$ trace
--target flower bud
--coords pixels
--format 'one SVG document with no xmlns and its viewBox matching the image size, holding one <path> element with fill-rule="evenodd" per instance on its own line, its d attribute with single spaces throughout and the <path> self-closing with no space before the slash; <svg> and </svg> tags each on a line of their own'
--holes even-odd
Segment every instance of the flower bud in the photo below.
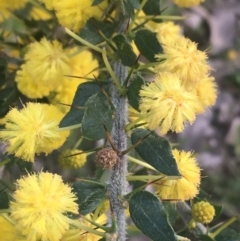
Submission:
<svg viewBox="0 0 240 241">
<path fill-rule="evenodd" d="M 206 224 L 210 223 L 213 219 L 215 214 L 215 210 L 213 206 L 209 202 L 205 201 L 201 201 L 196 203 L 192 206 L 192 208 L 191 213 L 194 220 L 198 222 L 200 222 Z"/>
</svg>

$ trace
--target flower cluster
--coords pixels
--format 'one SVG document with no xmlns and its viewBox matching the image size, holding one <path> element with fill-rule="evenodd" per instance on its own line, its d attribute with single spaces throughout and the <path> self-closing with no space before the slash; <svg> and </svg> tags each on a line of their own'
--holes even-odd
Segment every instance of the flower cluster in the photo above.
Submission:
<svg viewBox="0 0 240 241">
<path fill-rule="evenodd" d="M 61 103 L 71 105 L 78 85 L 86 81 L 94 76 L 98 76 L 98 63 L 96 59 L 94 59 L 91 52 L 87 50 L 82 51 L 76 47 L 67 49 L 63 49 L 62 44 L 56 40 L 52 42 L 48 41 L 45 37 L 39 42 L 35 42 L 29 45 L 28 51 L 24 57 L 25 62 L 17 73 L 16 78 L 17 86 L 20 91 L 30 99 L 48 97 L 51 103 L 57 105 L 65 114 L 69 109 L 69 107 L 58 104 Z M 66 75 L 71 75 L 76 76 L 76 78 L 70 77 L 66 77 Z"/>
<path fill-rule="evenodd" d="M 199 192 L 199 187 L 201 179 L 200 176 L 200 168 L 199 168 L 195 158 L 193 157 L 191 152 L 179 151 L 175 149 L 172 152 L 177 164 L 178 169 L 181 175 L 181 179 L 175 180 L 169 180 L 163 179 L 157 182 L 156 188 L 158 194 L 161 199 L 168 199 L 176 201 L 183 201 L 191 199 L 195 197 Z"/>
<path fill-rule="evenodd" d="M 66 0 L 59 1 L 55 0 L 39 0 L 44 3 L 49 10 L 54 10 L 56 11 L 56 15 L 59 21 L 59 23 L 65 27 L 69 28 L 76 32 L 80 30 L 91 17 L 97 18 L 100 19 L 103 15 L 104 11 L 108 5 L 108 4 L 107 0 L 105 0 L 99 4 L 97 5 L 92 6 L 93 2 L 93 0 L 70 0 L 72 1 Z"/>
<path fill-rule="evenodd" d="M 29 103 L 20 110 L 16 108 L 11 109 L 6 116 L 5 129 L 0 131 L 0 138 L 5 141 L 8 141 L 9 145 L 7 151 L 27 161 L 34 162 L 34 155 L 41 153 L 49 154 L 55 149 L 59 148 L 65 141 L 69 134 L 69 131 L 61 131 L 58 126 L 60 121 L 63 117 L 63 113 L 58 110 L 58 108 L 52 105 L 36 103 Z"/>
<path fill-rule="evenodd" d="M 12 196 L 14 200 L 10 202 L 11 217 L 16 224 L 16 227 L 26 236 L 26 240 L 30 241 L 43 240 L 59 241 L 69 228 L 72 221 L 66 214 L 68 212 L 78 214 L 78 205 L 74 202 L 78 199 L 71 191 L 70 186 L 64 184 L 60 176 L 56 174 L 46 173 L 42 172 L 38 174 L 32 174 L 22 178 L 17 181 L 17 189 Z"/>
<path fill-rule="evenodd" d="M 163 47 L 164 54 L 158 54 L 157 57 L 161 62 L 155 69 L 156 73 L 154 81 L 143 87 L 140 93 L 141 98 L 140 105 L 141 114 L 145 117 L 150 129 L 153 130 L 160 126 L 160 130 L 161 134 L 166 134 L 169 130 L 177 132 L 177 133 L 183 131 L 185 123 L 193 123 L 197 114 L 203 113 L 206 108 L 213 105 L 216 99 L 216 86 L 214 82 L 214 78 L 209 74 L 211 69 L 207 62 L 207 54 L 197 49 L 197 44 L 182 36 L 178 36 L 167 43 L 164 42 Z"/>
</svg>

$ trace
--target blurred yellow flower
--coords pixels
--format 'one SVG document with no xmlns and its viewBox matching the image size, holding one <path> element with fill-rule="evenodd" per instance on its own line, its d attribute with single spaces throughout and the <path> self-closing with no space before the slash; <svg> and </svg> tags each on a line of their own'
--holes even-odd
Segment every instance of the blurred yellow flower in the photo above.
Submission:
<svg viewBox="0 0 240 241">
<path fill-rule="evenodd" d="M 207 62 L 207 57 L 206 53 L 197 49 L 197 44 L 184 37 L 180 37 L 175 39 L 174 43 L 168 44 L 163 45 L 164 54 L 159 54 L 155 56 L 160 60 L 164 60 L 157 67 L 156 65 L 156 70 L 169 72 L 177 74 L 182 80 L 184 85 L 188 88 L 189 86 L 194 88 L 199 82 L 202 78 L 208 74 L 211 68 Z"/>
<path fill-rule="evenodd" d="M 4 241 L 26 241 L 26 239 L 22 236 L 20 232 L 11 222 L 6 219 L 0 214 L 0 225 L 1 237 L 4 237 Z M 10 219 L 10 218 L 7 214 L 7 218 Z"/>
<path fill-rule="evenodd" d="M 76 169 L 80 168 L 86 163 L 87 159 L 87 153 L 81 153 L 82 152 L 84 151 L 78 149 L 68 149 L 61 152 L 58 159 L 60 164 L 63 168 L 72 168 Z M 80 152 L 81 154 L 79 154 Z"/>
<path fill-rule="evenodd" d="M 52 43 L 45 38 L 44 38 L 39 42 L 35 42 L 29 45 L 28 51 L 24 57 L 25 61 L 25 68 L 32 80 L 33 81 L 41 81 L 42 85 L 46 85 L 53 90 L 62 83 L 64 79 L 64 75 L 68 75 L 72 73 L 71 70 L 71 65 L 70 60 L 67 55 L 64 51 L 61 43 L 56 40 L 55 39 Z"/>
<path fill-rule="evenodd" d="M 175 23 L 171 21 L 167 21 L 159 24 L 156 24 L 156 26 L 155 30 L 157 34 L 158 41 L 163 44 L 170 45 L 168 44 L 174 43 L 175 39 L 179 37 L 181 33 L 181 29 L 179 25 L 173 24 Z"/>
<path fill-rule="evenodd" d="M 63 117 L 63 114 L 55 106 L 46 104 L 34 103 L 28 103 L 23 109 L 19 110 L 15 108 L 11 109 L 6 117 L 5 129 L 0 131 L 0 138 L 5 141 L 9 141 L 9 146 L 7 149 L 8 152 L 27 161 L 34 162 L 34 155 L 41 153 L 49 154 L 55 149 L 59 148 L 65 141 L 69 134 L 69 131 L 60 131 L 58 125 L 60 121 Z"/>
<path fill-rule="evenodd" d="M 165 180 L 163 179 L 158 182 L 155 186 L 157 190 L 157 193 L 161 199 L 168 199 L 177 201 L 183 201 L 191 199 L 195 197 L 199 192 L 199 187 L 201 179 L 200 176 L 200 169 L 197 163 L 195 158 L 193 157 L 191 152 L 180 151 L 175 149 L 172 151 L 175 158 L 179 171 L 183 178 L 176 180 Z"/>
<path fill-rule="evenodd" d="M 78 205 L 74 202 L 78 199 L 71 191 L 71 189 L 69 185 L 63 183 L 62 178 L 56 174 L 40 172 L 42 173 L 29 175 L 17 180 L 17 188 L 13 195 L 14 201 L 10 201 L 11 217 L 16 223 L 17 227 L 26 235 L 28 241 L 46 240 L 59 241 L 63 235 L 69 228 L 69 224 L 73 221 L 65 215 L 68 212 L 78 214 Z"/>
<path fill-rule="evenodd" d="M 42 20 L 46 21 L 51 19 L 52 18 L 52 14 L 49 12 L 36 6 L 32 6 L 30 13 L 30 19 L 33 19 L 39 21 L 37 20 Z"/>
<path fill-rule="evenodd" d="M 174 3 L 180 7 L 187 7 L 185 8 L 196 6 L 200 4 L 200 3 L 206 1 L 204 0 L 173 0 Z"/>
<path fill-rule="evenodd" d="M 204 110 L 205 109 L 213 105 L 214 105 L 217 97 L 217 87 L 213 77 L 209 76 L 205 76 L 199 83 L 193 91 L 195 91 L 200 103 L 202 104 Z M 200 111 L 199 113 L 201 113 Z"/>
<path fill-rule="evenodd" d="M 60 24 L 76 32 L 80 30 L 91 17 L 97 18 L 100 19 L 103 15 L 104 11 L 108 5 L 108 4 L 107 0 L 105 0 L 101 3 L 97 5 L 93 6 L 92 7 L 93 0 L 61 0 L 63 1 L 58 1 L 52 5 L 56 11 L 56 14 Z"/>
<path fill-rule="evenodd" d="M 17 71 L 15 79 L 16 83 L 17 83 L 17 87 L 21 93 L 22 93 L 29 98 L 35 99 L 36 98 L 41 98 L 49 95 L 53 88 L 51 84 L 50 83 L 46 83 L 44 84 L 36 78 L 33 79 L 32 77 L 26 69 L 26 64 L 21 65 L 21 69 Z"/>
<path fill-rule="evenodd" d="M 166 134 L 170 130 L 178 133 L 184 130 L 184 124 L 188 122 L 192 124 L 195 119 L 196 113 L 200 111 L 202 108 L 195 93 L 189 92 L 185 89 L 177 75 L 166 72 L 156 74 L 155 80 L 147 85 L 142 87 L 140 94 L 141 98 L 139 107 L 147 122 L 150 130 L 155 130 L 159 125 L 161 134 Z"/>
<path fill-rule="evenodd" d="M 99 68 L 98 62 L 93 56 L 91 52 L 87 50 L 81 52 L 79 48 L 75 47 L 73 48 L 65 50 L 71 60 L 72 75 L 82 77 L 78 78 L 70 77 L 64 79 L 63 84 L 56 88 L 55 93 L 49 97 L 50 102 L 55 105 L 64 113 L 68 112 L 70 109 L 70 107 L 63 104 L 71 105 L 77 89 L 80 84 L 86 82 L 90 78 L 98 77 L 99 73 L 98 66 Z"/>
</svg>

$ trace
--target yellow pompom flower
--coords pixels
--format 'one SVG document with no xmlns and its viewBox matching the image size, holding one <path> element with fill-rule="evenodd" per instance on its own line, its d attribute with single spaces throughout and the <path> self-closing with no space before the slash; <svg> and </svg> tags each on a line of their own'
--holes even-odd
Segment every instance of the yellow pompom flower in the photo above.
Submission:
<svg viewBox="0 0 240 241">
<path fill-rule="evenodd" d="M 101 3 L 97 5 L 93 6 L 92 7 L 93 0 L 64 0 L 60 1 L 57 1 L 53 6 L 56 11 L 56 14 L 60 24 L 76 32 L 80 30 L 91 17 L 93 17 L 99 19 L 101 18 L 108 4 L 107 0 L 105 0 Z"/>
<path fill-rule="evenodd" d="M 69 212 L 77 214 L 78 212 L 78 205 L 74 202 L 78 199 L 72 191 L 70 186 L 63 183 L 62 178 L 56 174 L 40 172 L 42 173 L 28 175 L 16 181 L 17 188 L 13 195 L 14 201 L 10 201 L 11 217 L 16 223 L 17 227 L 26 235 L 28 241 L 46 240 L 59 241 L 65 232 L 68 230 L 72 220 L 67 217 L 65 213 Z"/>
<path fill-rule="evenodd" d="M 53 104 L 57 105 L 58 108 L 64 113 L 68 112 L 70 108 L 69 106 L 66 106 L 58 103 L 68 104 L 66 105 L 71 105 L 76 92 L 79 85 L 84 82 L 88 81 L 88 78 L 93 78 L 98 76 L 99 75 L 99 71 L 98 69 L 99 65 L 97 60 L 93 58 L 93 56 L 91 52 L 87 50 L 81 52 L 79 48 L 75 47 L 74 48 L 68 49 L 67 48 L 66 52 L 70 58 L 72 71 L 72 75 L 82 77 L 80 78 L 75 78 L 73 77 L 65 78 L 62 85 L 59 86 L 56 90 L 55 94 L 49 97 L 50 102 Z"/>
<path fill-rule="evenodd" d="M 174 3 L 180 7 L 185 7 L 187 8 L 199 5 L 200 3 L 206 1 L 204 0 L 173 0 Z"/>
<path fill-rule="evenodd" d="M 207 62 L 207 57 L 206 53 L 197 49 L 197 44 L 188 39 L 183 37 L 178 37 L 180 38 L 175 39 L 174 43 L 168 44 L 163 45 L 164 54 L 159 54 L 155 56 L 160 60 L 166 59 L 157 66 L 156 65 L 156 70 L 160 71 L 164 71 L 168 72 L 175 73 L 182 79 L 184 85 L 187 87 L 189 86 L 194 88 L 201 80 L 205 76 L 207 75 L 210 70 L 210 66 Z"/>
<path fill-rule="evenodd" d="M 156 25 L 156 29 L 155 30 L 157 33 L 157 38 L 160 43 L 168 45 L 175 41 L 175 39 L 179 37 L 181 32 L 180 26 L 175 24 L 171 21 L 167 21 Z"/>
<path fill-rule="evenodd" d="M 155 79 L 156 80 L 141 88 L 140 93 L 141 98 L 139 107 L 147 122 L 150 130 L 155 130 L 159 125 L 161 134 L 166 134 L 170 130 L 178 133 L 179 132 L 183 131 L 185 122 L 193 123 L 196 115 L 202 108 L 195 93 L 188 92 L 183 86 L 181 81 L 177 75 L 165 72 L 156 75 Z"/>
<path fill-rule="evenodd" d="M 4 241 L 26 241 L 26 240 L 21 234 L 19 230 L 9 221 L 0 214 L 0 227 L 1 237 L 4 237 Z M 7 218 L 10 219 L 10 218 L 7 214 Z"/>
<path fill-rule="evenodd" d="M 17 71 L 16 75 L 15 80 L 17 84 L 17 87 L 21 93 L 22 93 L 29 98 L 35 99 L 36 98 L 41 98 L 45 96 L 48 96 L 52 90 L 52 85 L 47 83 L 44 84 L 40 81 L 34 78 L 34 80 L 32 77 L 26 69 L 26 65 L 24 63 L 21 67 L 21 69 Z"/>
<path fill-rule="evenodd" d="M 165 180 L 163 179 L 157 182 L 156 189 L 157 187 L 157 193 L 161 199 L 170 199 L 182 201 L 188 200 L 194 198 L 199 192 L 199 187 L 201 179 L 200 178 L 200 168 L 199 168 L 195 158 L 193 157 L 191 152 L 180 151 L 175 148 L 172 152 L 177 164 L 178 169 L 183 178 L 176 180 Z"/>
<path fill-rule="evenodd" d="M 43 153 L 48 154 L 54 150 L 60 147 L 65 141 L 69 134 L 69 131 L 60 131 L 58 126 L 60 121 L 63 117 L 63 114 L 55 106 L 46 104 L 34 103 L 28 103 L 23 109 L 19 110 L 15 108 L 11 109 L 6 116 L 5 129 L 0 131 L 0 138 L 5 141 L 9 141 L 9 146 L 7 149 L 8 152 L 27 161 L 33 162 L 35 154 Z"/>
<path fill-rule="evenodd" d="M 191 213 L 193 218 L 196 222 L 200 222 L 204 224 L 206 224 L 210 223 L 213 219 L 215 215 L 215 211 L 214 206 L 209 203 L 210 202 L 205 201 L 201 201 L 196 203 L 192 206 Z"/>
<path fill-rule="evenodd" d="M 26 61 L 25 67 L 33 82 L 34 81 L 41 81 L 42 85 L 46 85 L 53 90 L 62 83 L 64 79 L 64 75 L 71 74 L 71 65 L 70 60 L 67 55 L 64 51 L 61 43 L 56 40 L 55 39 L 52 43 L 45 38 L 44 38 L 39 42 L 35 42 L 29 45 L 29 49 L 24 58 Z"/>
<path fill-rule="evenodd" d="M 68 149 L 63 151 L 62 151 L 59 156 L 59 160 L 58 158 L 60 165 L 64 168 L 73 168 L 75 169 L 80 168 L 86 163 L 87 159 L 87 154 L 85 153 L 81 153 L 82 152 L 83 152 L 82 150 L 74 149 Z"/>
<path fill-rule="evenodd" d="M 214 81 L 214 77 L 209 76 L 205 76 L 199 83 L 193 91 L 195 91 L 199 101 L 203 107 L 203 109 L 204 109 L 213 105 L 214 105 L 217 97 L 217 89 L 216 84 Z"/>
</svg>

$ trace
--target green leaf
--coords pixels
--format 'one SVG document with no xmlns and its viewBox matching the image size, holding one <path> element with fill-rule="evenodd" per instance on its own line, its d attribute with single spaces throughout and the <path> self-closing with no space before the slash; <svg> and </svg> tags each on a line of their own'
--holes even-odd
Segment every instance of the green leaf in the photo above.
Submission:
<svg viewBox="0 0 240 241">
<path fill-rule="evenodd" d="M 152 166 L 157 170 L 162 173 L 169 176 L 179 176 L 181 175 L 178 170 L 176 162 L 173 156 L 171 148 L 169 142 L 164 138 L 159 136 L 155 133 L 153 132 L 140 144 L 135 148 L 137 152 L 143 160 Z M 148 130 L 138 128 L 133 131 L 131 136 L 132 144 L 134 144 L 142 138 L 146 136 L 149 132 Z"/>
<path fill-rule="evenodd" d="M 167 214 L 168 219 L 171 225 L 174 226 L 175 223 L 177 219 L 178 215 L 178 214 L 175 203 L 174 204 L 168 201 L 164 201 L 163 203 L 165 210 Z"/>
<path fill-rule="evenodd" d="M 140 10 L 140 4 L 139 0 L 128 0 L 130 4 L 131 4 L 134 9 Z"/>
<path fill-rule="evenodd" d="M 156 16 L 161 14 L 160 5 L 161 1 L 159 0 L 148 0 L 145 4 L 143 8 L 144 13 L 147 15 L 152 15 Z M 159 22 L 163 21 L 161 20 L 157 20 L 153 19 L 152 21 Z"/>
<path fill-rule="evenodd" d="M 215 240 L 218 241 L 239 241 L 240 239 L 240 233 L 238 233 L 232 229 L 228 228 L 227 228 L 223 230 L 220 234 L 215 237 Z"/>
<path fill-rule="evenodd" d="M 88 180 L 84 181 L 80 181 L 73 183 L 73 191 L 76 195 L 78 199 L 77 201 L 79 208 L 79 213 L 83 215 L 85 215 L 93 211 L 99 204 L 105 196 L 106 191 L 105 186 L 97 181 L 93 180 Z"/>
<path fill-rule="evenodd" d="M 218 205 L 214 205 L 212 204 L 215 210 L 215 214 L 214 219 L 215 220 L 221 215 L 223 208 L 222 206 Z"/>
<path fill-rule="evenodd" d="M 133 50 L 131 45 L 125 36 L 121 34 L 117 35 L 111 40 L 113 40 L 117 47 L 117 54 L 121 60 L 122 64 L 129 67 L 135 66 L 134 65 L 136 61 L 137 57 Z"/>
<path fill-rule="evenodd" d="M 172 228 L 168 222 L 167 216 L 163 205 L 157 196 L 151 193 L 146 191 L 141 191 L 136 193 L 131 197 L 129 201 L 129 205 L 130 215 L 137 228 L 141 230 L 141 232 L 150 238 L 154 241 L 176 241 L 175 233 Z"/>
<path fill-rule="evenodd" d="M 122 1 L 124 10 L 127 14 L 128 13 L 129 16 L 132 20 L 134 17 L 134 9 L 133 5 L 128 1 L 130 0 L 126 1 Z"/>
<path fill-rule="evenodd" d="M 139 92 L 142 86 L 145 82 L 143 78 L 140 74 L 141 73 L 137 73 L 137 74 L 133 76 L 132 80 L 129 85 L 127 91 L 127 95 L 129 103 L 132 107 L 138 111 L 140 111 L 139 108 L 139 101 L 140 99 Z"/>
<path fill-rule="evenodd" d="M 146 57 L 149 61 L 154 62 L 156 61 L 155 55 L 161 53 L 162 53 L 162 48 L 160 44 L 157 39 L 156 34 L 148 30 L 140 30 L 136 32 L 135 40 L 134 41 L 138 49 L 143 56 Z"/>
<path fill-rule="evenodd" d="M 103 124 L 104 123 L 108 130 L 110 132 L 112 128 L 113 119 L 112 117 L 114 112 L 109 105 L 105 96 L 102 92 L 99 93 L 94 95 L 89 98 L 85 105 L 86 108 L 84 114 L 82 122 L 82 134 L 83 138 L 89 139 L 92 140 L 98 140 L 104 138 L 105 138 L 106 134 L 104 129 Z"/>
<path fill-rule="evenodd" d="M 214 241 L 214 239 L 207 235 L 199 235 L 199 238 L 203 241 Z"/>
<path fill-rule="evenodd" d="M 93 2 L 91 6 L 95 6 L 98 5 L 104 1 L 105 0 L 93 0 Z"/>
<path fill-rule="evenodd" d="M 87 82 L 79 85 L 74 97 L 71 109 L 70 110 L 64 117 L 61 121 L 59 126 L 61 127 L 65 127 L 75 125 L 81 123 L 84 113 L 84 109 L 79 109 L 76 107 L 84 107 L 86 102 L 90 96 L 94 95 L 95 94 L 100 91 L 100 89 L 96 82 Z"/>
<path fill-rule="evenodd" d="M 7 192 L 5 191 L 0 191 L 0 209 L 5 209 L 9 208 L 9 197 Z"/>
<path fill-rule="evenodd" d="M 112 35 L 116 26 L 116 24 L 106 20 L 102 21 L 99 21 L 93 18 L 90 18 L 85 25 L 80 31 L 78 35 L 90 43 L 95 45 L 105 41 L 104 39 L 99 32 L 100 29 L 102 33 L 103 33 L 106 38 L 110 38 Z M 77 41 L 75 42 L 79 45 L 83 45 Z"/>
</svg>

